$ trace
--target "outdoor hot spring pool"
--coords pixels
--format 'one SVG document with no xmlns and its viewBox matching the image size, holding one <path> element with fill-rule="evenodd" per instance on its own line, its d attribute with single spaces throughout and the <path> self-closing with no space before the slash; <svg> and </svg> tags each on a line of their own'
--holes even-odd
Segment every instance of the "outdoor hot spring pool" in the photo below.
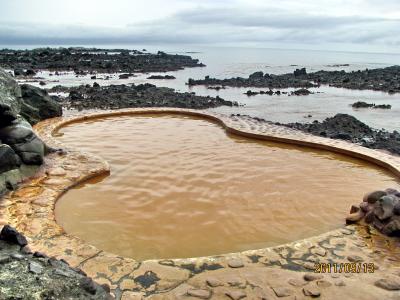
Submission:
<svg viewBox="0 0 400 300">
<path fill-rule="evenodd" d="M 111 175 L 87 182 L 67 192 L 56 204 L 56 220 L 66 231 L 101 249 L 123 256 L 141 260 L 159 258 L 180 258 L 213 255 L 267 247 L 317 235 L 342 226 L 351 205 L 360 201 L 365 193 L 372 190 L 399 186 L 398 182 L 393 175 L 374 165 L 342 155 L 279 143 L 259 141 L 228 134 L 219 125 L 204 119 L 172 114 L 149 114 L 103 118 L 68 125 L 60 130 L 61 136 L 57 138 L 67 146 L 95 154 L 107 160 L 111 167 Z"/>
</svg>

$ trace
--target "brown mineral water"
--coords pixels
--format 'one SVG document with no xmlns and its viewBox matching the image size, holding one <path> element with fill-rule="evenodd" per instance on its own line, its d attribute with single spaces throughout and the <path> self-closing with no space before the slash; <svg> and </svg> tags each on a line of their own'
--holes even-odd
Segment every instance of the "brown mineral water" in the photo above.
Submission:
<svg viewBox="0 0 400 300">
<path fill-rule="evenodd" d="M 113 117 L 72 124 L 62 129 L 63 136 L 59 138 L 65 144 L 100 156 L 107 160 L 111 167 L 111 175 L 88 182 L 66 193 L 56 204 L 56 219 L 66 231 L 101 249 L 120 255 L 141 260 L 157 258 L 176 258 L 212 255 L 273 246 L 323 233 L 342 226 L 350 205 L 359 202 L 365 192 L 399 185 L 394 176 L 382 169 L 366 162 L 333 153 L 277 143 L 258 141 L 227 134 L 220 126 L 207 120 L 175 115 L 140 115 L 136 116 Z"/>
</svg>

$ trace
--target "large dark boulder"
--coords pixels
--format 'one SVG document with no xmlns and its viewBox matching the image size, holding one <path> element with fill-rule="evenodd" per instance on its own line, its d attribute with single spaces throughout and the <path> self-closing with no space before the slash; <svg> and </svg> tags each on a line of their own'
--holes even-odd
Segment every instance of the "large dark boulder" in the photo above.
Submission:
<svg viewBox="0 0 400 300">
<path fill-rule="evenodd" d="M 41 165 L 43 161 L 46 150 L 46 146 L 36 135 L 29 126 L 29 125 L 23 122 L 16 122 L 16 123 L 6 127 L 0 128 L 0 140 L 4 143 L 8 144 L 15 152 L 21 159 L 24 164 L 31 165 Z"/>
<path fill-rule="evenodd" d="M 12 76 L 0 68 L 0 104 L 7 107 L 9 111 L 16 115 L 19 114 L 21 106 L 21 90 L 18 84 Z"/>
<path fill-rule="evenodd" d="M 261 71 L 257 71 L 259 72 L 255 72 L 250 75 L 249 76 L 249 80 L 252 80 L 263 79 L 264 75 L 265 74 Z"/>
<path fill-rule="evenodd" d="M 60 104 L 55 101 L 48 95 L 47 91 L 41 89 L 24 83 L 21 87 L 22 103 L 21 110 L 20 114 L 31 124 L 35 124 L 42 120 L 55 117 L 58 117 L 62 115 L 62 108 Z"/>
<path fill-rule="evenodd" d="M 26 238 L 14 228 L 9 225 L 5 225 L 1 231 L 0 234 L 0 240 L 6 241 L 13 244 L 16 244 L 22 247 L 26 246 L 28 243 Z"/>
<path fill-rule="evenodd" d="M 17 117 L 15 113 L 11 110 L 10 106 L 4 103 L 0 103 L 0 128 L 3 127 L 11 125 L 13 121 L 17 119 Z"/>
<path fill-rule="evenodd" d="M 19 168 L 20 164 L 21 164 L 19 158 L 10 146 L 4 144 L 0 144 L 0 173 L 6 172 L 15 169 Z"/>
<path fill-rule="evenodd" d="M 24 74 L 24 73 L 23 69 L 19 68 L 15 68 L 17 69 L 14 69 L 14 76 L 23 76 Z"/>
<path fill-rule="evenodd" d="M 302 76 L 306 76 L 307 74 L 306 68 L 302 68 L 300 69 L 296 69 L 293 74 L 294 74 L 295 77 Z"/>
<path fill-rule="evenodd" d="M 21 88 L 10 74 L 0 68 L 0 196 L 10 189 L 14 189 L 19 182 L 33 175 L 40 165 L 43 163 L 46 152 L 50 150 L 37 136 L 34 132 L 31 125 L 36 123 L 41 120 L 52 117 L 62 115 L 61 106 L 56 102 L 43 90 L 27 85 L 22 86 L 23 94 Z"/>
</svg>

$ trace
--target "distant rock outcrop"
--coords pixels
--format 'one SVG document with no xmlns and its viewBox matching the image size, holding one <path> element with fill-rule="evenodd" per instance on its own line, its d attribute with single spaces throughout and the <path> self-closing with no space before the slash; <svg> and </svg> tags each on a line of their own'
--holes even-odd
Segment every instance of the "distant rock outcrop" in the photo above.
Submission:
<svg viewBox="0 0 400 300">
<path fill-rule="evenodd" d="M 373 103 L 372 104 L 361 101 L 359 101 L 352 104 L 353 109 L 354 108 L 366 108 L 383 109 L 391 109 L 391 105 L 385 104 L 383 104 L 377 105 Z"/>
<path fill-rule="evenodd" d="M 60 97 L 62 105 L 67 109 L 72 108 L 80 110 L 87 109 L 115 109 L 139 107 L 172 107 L 198 109 L 202 109 L 216 107 L 224 105 L 229 106 L 237 106 L 237 103 L 225 100 L 218 96 L 214 97 L 208 96 L 198 96 L 193 93 L 183 93 L 177 92 L 173 89 L 164 87 L 158 87 L 151 84 L 147 83 L 137 85 L 133 84 L 127 85 L 119 85 L 101 86 L 93 84 L 93 86 L 83 85 L 75 87 L 56 86 L 49 90 L 49 92 L 62 92 L 69 95 L 65 97 Z"/>
<path fill-rule="evenodd" d="M 338 114 L 333 117 L 328 118 L 321 122 L 316 120 L 311 123 L 296 123 L 284 124 L 276 123 L 277 125 L 281 125 L 300 130 L 314 135 L 336 139 L 340 139 L 349 141 L 363 146 L 368 148 L 377 149 L 383 149 L 395 154 L 400 154 L 400 133 L 397 131 L 390 132 L 385 130 L 377 130 L 372 128 L 350 115 L 344 114 Z"/>
<path fill-rule="evenodd" d="M 196 80 L 192 79 L 188 79 L 188 85 L 192 86 L 197 85 L 204 85 L 240 87 L 252 87 L 276 89 L 289 88 L 303 88 L 318 87 L 322 85 L 327 85 L 335 87 L 359 90 L 373 90 L 386 92 L 391 94 L 400 93 L 400 66 L 391 66 L 391 67 L 369 70 L 370 69 L 349 72 L 341 71 L 319 71 L 310 73 L 304 68 L 294 70 L 294 72 L 285 74 L 265 74 L 261 71 L 250 74 L 248 78 L 237 77 L 233 78 L 221 79 L 211 78 L 207 76 L 203 79 Z"/>
</svg>

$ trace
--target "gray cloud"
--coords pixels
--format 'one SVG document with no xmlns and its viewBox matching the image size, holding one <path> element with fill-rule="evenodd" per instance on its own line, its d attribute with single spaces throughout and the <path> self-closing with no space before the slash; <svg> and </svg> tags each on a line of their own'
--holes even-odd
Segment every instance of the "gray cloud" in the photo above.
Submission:
<svg viewBox="0 0 400 300">
<path fill-rule="evenodd" d="M 281 6 L 257 6 L 240 4 L 240 0 L 235 1 L 227 0 L 204 1 L 201 6 L 194 5 L 195 1 L 191 1 L 192 7 L 179 10 L 173 14 L 154 19 L 134 23 L 130 20 L 120 26 L 76 24 L 65 23 L 52 24 L 29 22 L 0 22 L 0 44 L 112 44 L 121 44 L 125 43 L 140 44 L 171 44 L 175 43 L 196 44 L 216 44 L 220 45 L 245 43 L 260 46 L 276 43 L 312 45 L 318 48 L 325 44 L 352 44 L 367 47 L 371 46 L 394 47 L 400 46 L 400 16 L 374 13 L 373 7 L 383 6 L 376 0 L 355 0 L 354 4 L 361 3 L 370 8 L 370 14 L 360 13 L 356 15 L 351 15 L 343 13 L 332 13 L 314 10 L 301 10 L 295 7 L 292 0 L 282 0 Z M 317 1 L 305 0 L 304 7 L 311 7 Z M 390 7 L 399 7 L 395 0 L 387 2 Z M 176 7 L 183 0 L 176 0 Z"/>
<path fill-rule="evenodd" d="M 182 12 L 174 16 L 185 23 L 208 24 L 222 24 L 235 26 L 281 28 L 302 28 L 306 29 L 321 28 L 327 28 L 337 26 L 344 26 L 352 24 L 361 24 L 386 22 L 386 19 L 373 17 L 353 16 L 340 16 L 318 15 L 288 12 L 284 10 L 270 9 L 255 10 L 247 9 L 222 9 L 207 9 L 199 11 L 195 10 Z"/>
</svg>

